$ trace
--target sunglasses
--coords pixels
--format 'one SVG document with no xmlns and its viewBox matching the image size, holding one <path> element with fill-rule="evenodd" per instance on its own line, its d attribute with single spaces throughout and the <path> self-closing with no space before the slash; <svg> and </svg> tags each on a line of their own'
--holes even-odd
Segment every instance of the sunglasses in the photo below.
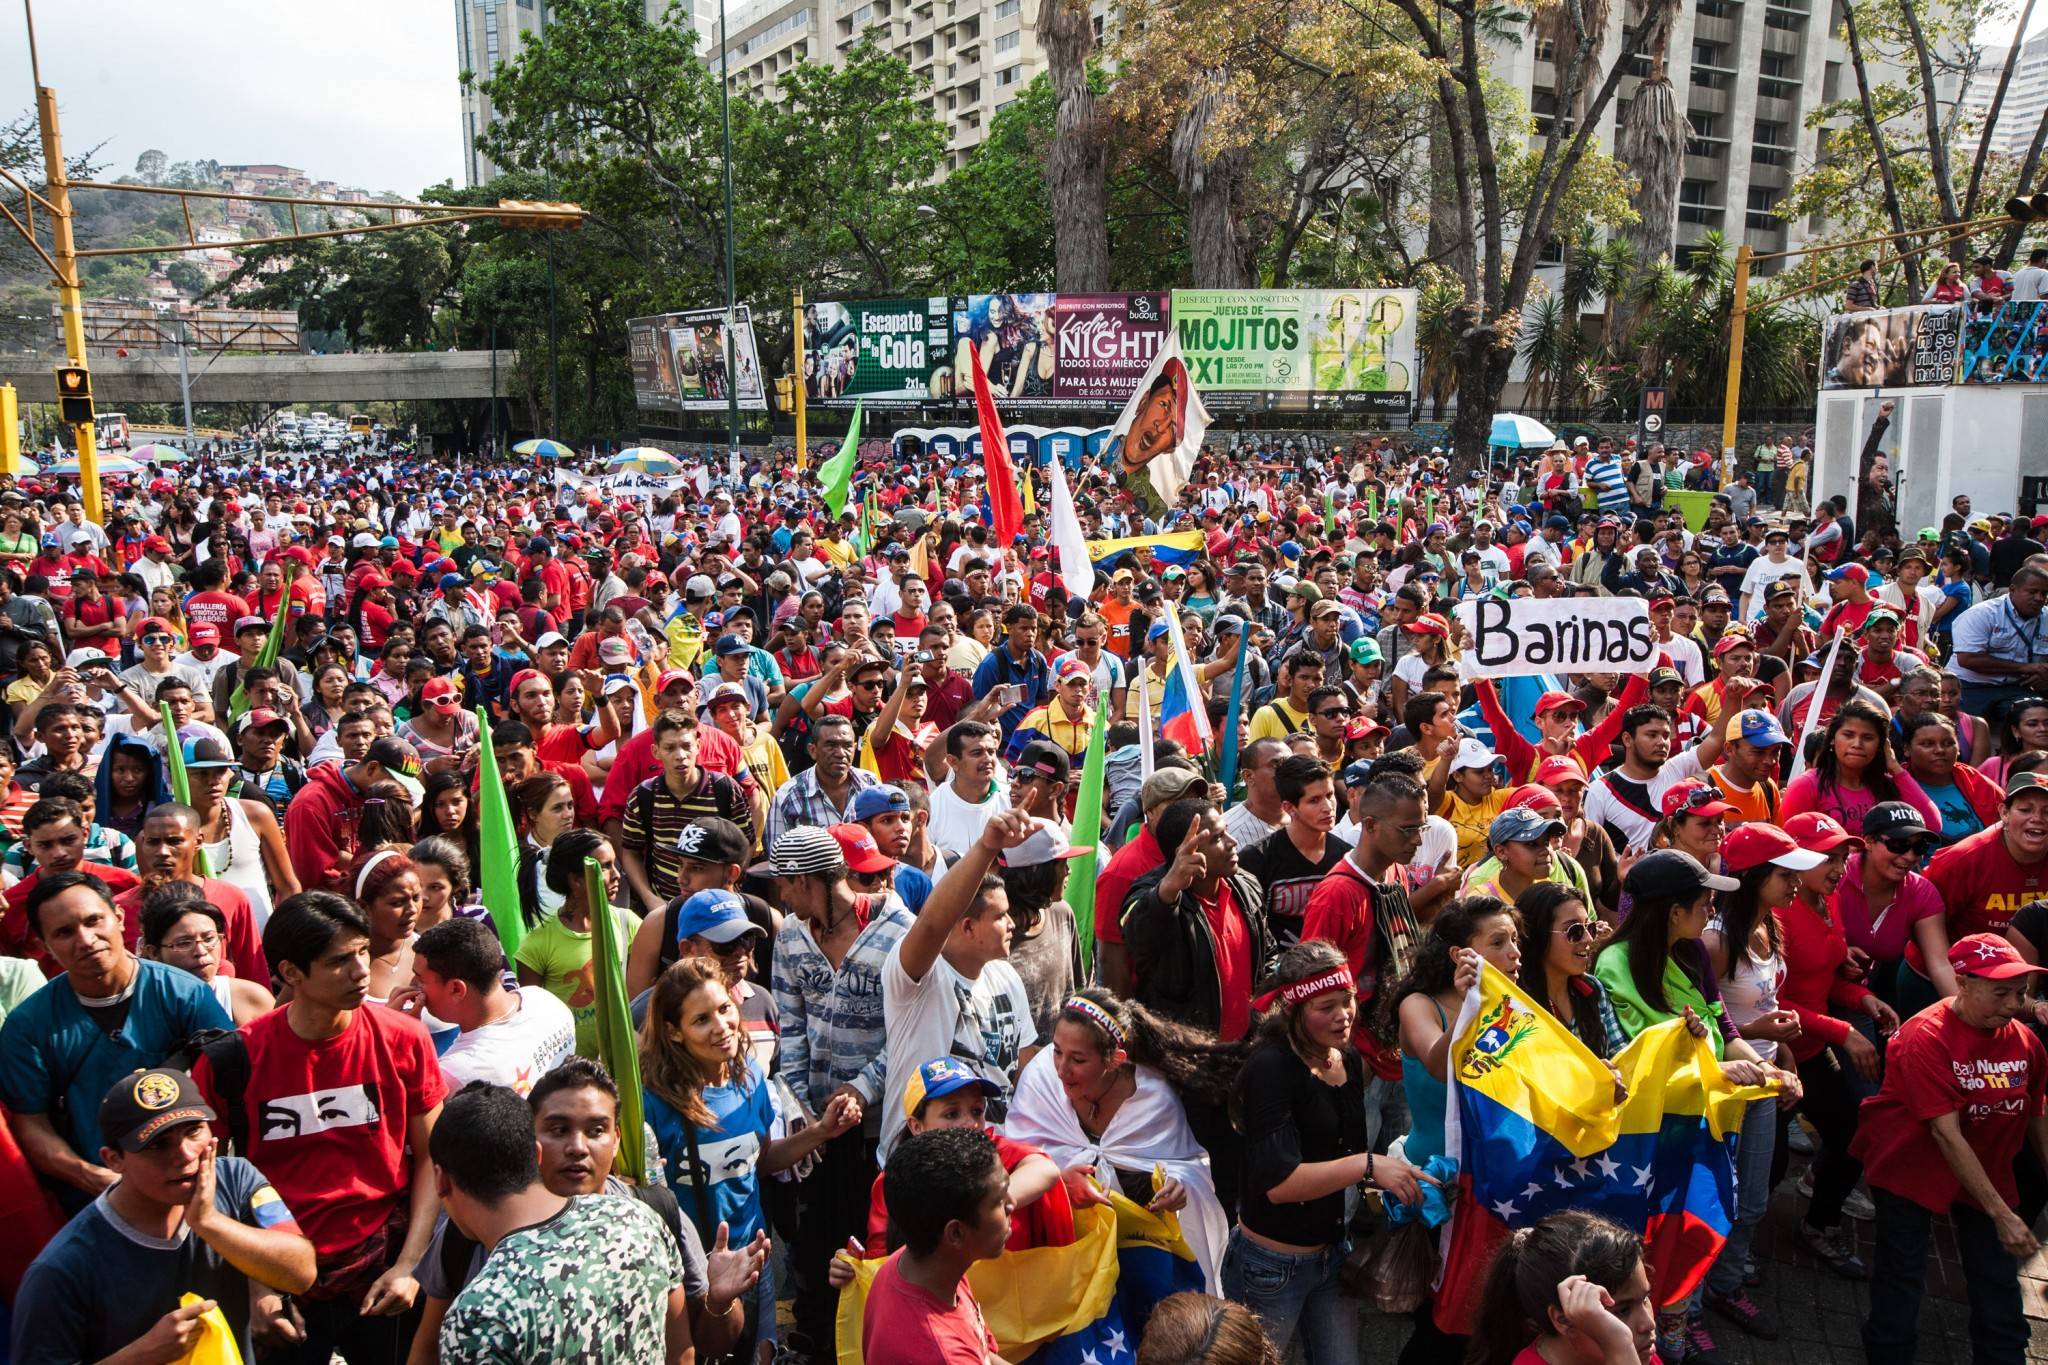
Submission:
<svg viewBox="0 0 2048 1365">
<path fill-rule="evenodd" d="M 1895 855 L 1920 857 L 1925 854 L 1929 846 L 1929 841 L 1923 838 L 1908 836 L 1891 836 L 1880 839 L 1887 849 Z"/>
<path fill-rule="evenodd" d="M 1556 931 L 1562 934 L 1569 943 L 1577 944 L 1607 936 L 1611 931 L 1611 927 L 1602 921 L 1594 921 L 1576 920 L 1558 927 Z"/>
<path fill-rule="evenodd" d="M 1352 714 L 1349 708 L 1337 707 L 1323 709 L 1316 713 L 1320 718 L 1331 719 L 1348 717 Z"/>
<path fill-rule="evenodd" d="M 159 633 L 153 633 L 140 636 L 140 643 L 145 646 L 174 643 L 174 635 Z"/>
<path fill-rule="evenodd" d="M 1692 789 L 1686 794 L 1678 808 L 1680 813 L 1693 811 L 1720 801 L 1720 793 L 1715 789 L 1707 787 Z"/>
</svg>

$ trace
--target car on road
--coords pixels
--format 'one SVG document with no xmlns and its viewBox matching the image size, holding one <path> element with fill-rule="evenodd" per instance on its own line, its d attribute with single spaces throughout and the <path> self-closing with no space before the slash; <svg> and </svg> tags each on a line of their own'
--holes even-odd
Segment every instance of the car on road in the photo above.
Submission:
<svg viewBox="0 0 2048 1365">
<path fill-rule="evenodd" d="M 338 436 L 329 435 L 323 438 L 321 444 L 321 452 L 329 454 L 337 454 L 341 452 L 342 442 Z"/>
</svg>

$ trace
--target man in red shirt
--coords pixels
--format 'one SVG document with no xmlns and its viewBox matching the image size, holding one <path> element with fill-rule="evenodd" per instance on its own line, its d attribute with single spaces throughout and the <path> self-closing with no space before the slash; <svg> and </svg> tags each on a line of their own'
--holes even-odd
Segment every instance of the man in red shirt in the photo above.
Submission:
<svg viewBox="0 0 2048 1365">
<path fill-rule="evenodd" d="M 308 1294 L 289 1301 L 267 1293 L 252 1305 L 254 1321 L 266 1336 L 288 1326 L 292 1360 L 402 1360 L 419 1319 L 411 1312 L 419 1291 L 413 1273 L 436 1227 L 437 1200 L 428 1142 L 445 1090 L 441 1069 L 425 1027 L 399 1010 L 367 1005 L 369 924 L 355 904 L 332 894 L 301 894 L 281 902 L 265 927 L 265 943 L 290 994 L 288 1003 L 252 1021 L 237 1033 L 241 1066 L 217 1066 L 217 1043 L 195 1061 L 191 1077 L 218 1116 L 215 1131 L 259 1167 L 297 1218 L 318 1255 L 318 1281 Z"/>
<path fill-rule="evenodd" d="M 2021 905 L 2048 897 L 2048 773 L 2020 773 L 2007 782 L 2000 822 L 1936 853 L 1925 871 L 1947 907 L 1951 932 L 1955 938 L 1981 932 L 1999 933 Z M 1909 943 L 1907 960 L 1916 971 L 1926 972 L 1917 945 Z"/>
<path fill-rule="evenodd" d="M 126 924 L 141 925 L 143 897 L 156 886 L 175 881 L 187 881 L 201 888 L 209 902 L 221 913 L 224 923 L 222 950 L 234 976 L 268 988 L 271 972 L 259 939 L 253 910 L 246 894 L 233 884 L 194 874 L 195 859 L 201 845 L 199 817 L 191 807 L 169 802 L 149 811 L 137 840 L 137 869 L 142 878 L 141 884 L 116 896 L 114 903 Z"/>
<path fill-rule="evenodd" d="M 1122 994 L 1129 994 L 1136 985 L 1121 928 L 1121 915 L 1129 893 L 1137 879 L 1166 861 L 1152 830 L 1153 823 L 1166 806 L 1185 796 L 1199 795 L 1206 791 L 1206 779 L 1191 766 L 1164 762 L 1140 788 L 1141 823 L 1137 833 L 1106 862 L 1097 878 L 1096 954 L 1101 966 L 1102 980 Z"/>
<path fill-rule="evenodd" d="M 195 591 L 184 602 L 184 612 L 189 626 L 204 624 L 213 626 L 226 638 L 235 621 L 252 613 L 248 604 L 242 597 L 223 591 L 226 581 L 225 566 L 217 560 L 208 560 L 194 569 L 190 581 Z"/>
<path fill-rule="evenodd" d="M 597 706 L 597 723 L 590 726 L 551 723 L 555 708 L 555 688 L 546 676 L 534 669 L 522 669 L 512 677 L 509 688 L 513 717 L 523 722 L 534 734 L 536 751 L 542 760 L 563 763 L 579 763 L 585 751 L 601 749 L 618 738 L 616 716 L 610 706 Z"/>
<path fill-rule="evenodd" d="M 2018 1199 L 2014 1167 L 2024 1142 L 2048 1162 L 2048 1119 L 2043 1116 L 2044 1083 L 2048 1083 L 2048 1049 L 2019 1019 L 2029 1012 L 2029 984 L 2043 968 L 2027 964 L 2001 934 L 1977 933 L 1959 938 L 1948 954 L 1958 982 L 1957 995 L 1930 1006 L 1906 1022 L 1889 1046 L 1881 1091 L 1864 1102 L 1852 1155 L 1861 1160 L 1876 1204 L 1875 1270 L 1863 1338 L 1868 1360 L 1914 1360 L 1933 1216 L 1946 1213 L 1952 1223 L 1970 1307 L 1970 1335 L 1978 1361 L 2024 1361 L 2029 1341 L 2017 1270 L 2040 1246 L 2025 1217 L 2014 1210 Z"/>
<path fill-rule="evenodd" d="M 904 1245 L 877 1272 L 864 1305 L 861 1333 L 863 1351 L 869 1358 L 915 1360 L 940 1365 L 987 1365 L 997 1359 L 995 1343 L 965 1276 L 972 1263 L 1001 1255 L 1011 1234 L 1009 1180 L 992 1139 L 979 1129 L 957 1128 L 918 1133 L 899 1143 L 887 1162 L 883 1178 L 885 1200 Z"/>
<path fill-rule="evenodd" d="M 32 960 L 49 976 L 55 977 L 61 969 L 55 958 L 48 953 L 27 912 L 27 898 L 45 874 L 77 870 L 97 876 L 117 895 L 138 886 L 140 878 L 125 869 L 85 860 L 87 823 L 82 807 L 65 797 L 47 797 L 34 802 L 22 816 L 22 837 L 33 863 L 32 871 L 4 891 L 4 912 L 0 912 L 0 954 Z M 124 942 L 132 952 L 139 939 L 139 916 L 131 915 L 122 923 Z"/>
<path fill-rule="evenodd" d="M 388 735 L 373 741 L 360 764 L 323 763 L 311 769 L 306 785 L 294 796 L 286 812 L 284 829 L 287 851 L 302 884 L 309 889 L 351 891 L 348 870 L 357 852 L 357 827 L 370 788 L 389 779 L 410 790 L 416 803 L 420 796 L 420 762 L 416 751 L 403 741 Z M 186 741 L 186 768 L 228 766 L 229 757 L 212 738 L 202 737 Z"/>
</svg>

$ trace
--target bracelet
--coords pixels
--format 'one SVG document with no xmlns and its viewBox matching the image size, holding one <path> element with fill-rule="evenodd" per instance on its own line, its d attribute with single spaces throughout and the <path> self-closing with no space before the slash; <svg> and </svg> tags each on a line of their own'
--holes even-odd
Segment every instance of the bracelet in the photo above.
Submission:
<svg viewBox="0 0 2048 1365">
<path fill-rule="evenodd" d="M 1374 1157 L 1372 1152 L 1368 1151 L 1365 1172 L 1361 1185 L 1367 1188 L 1373 1188 L 1373 1167 Z"/>
</svg>

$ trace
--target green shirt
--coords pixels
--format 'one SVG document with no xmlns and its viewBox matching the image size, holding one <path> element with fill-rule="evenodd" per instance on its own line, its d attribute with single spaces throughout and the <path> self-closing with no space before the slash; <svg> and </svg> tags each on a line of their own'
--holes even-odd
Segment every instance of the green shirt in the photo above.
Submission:
<svg viewBox="0 0 2048 1365">
<path fill-rule="evenodd" d="M 1768 444 L 1760 444 L 1753 453 L 1753 466 L 1760 470 L 1776 470 L 1776 448 Z"/>
<path fill-rule="evenodd" d="M 540 976 L 543 987 L 569 1007 L 575 1019 L 577 1055 L 597 1057 L 597 998 L 591 933 L 568 930 L 556 916 L 550 916 L 522 940 L 516 954 L 517 964 Z M 629 944 L 640 924 L 640 918 L 616 906 L 619 954 L 622 972 Z"/>
</svg>

